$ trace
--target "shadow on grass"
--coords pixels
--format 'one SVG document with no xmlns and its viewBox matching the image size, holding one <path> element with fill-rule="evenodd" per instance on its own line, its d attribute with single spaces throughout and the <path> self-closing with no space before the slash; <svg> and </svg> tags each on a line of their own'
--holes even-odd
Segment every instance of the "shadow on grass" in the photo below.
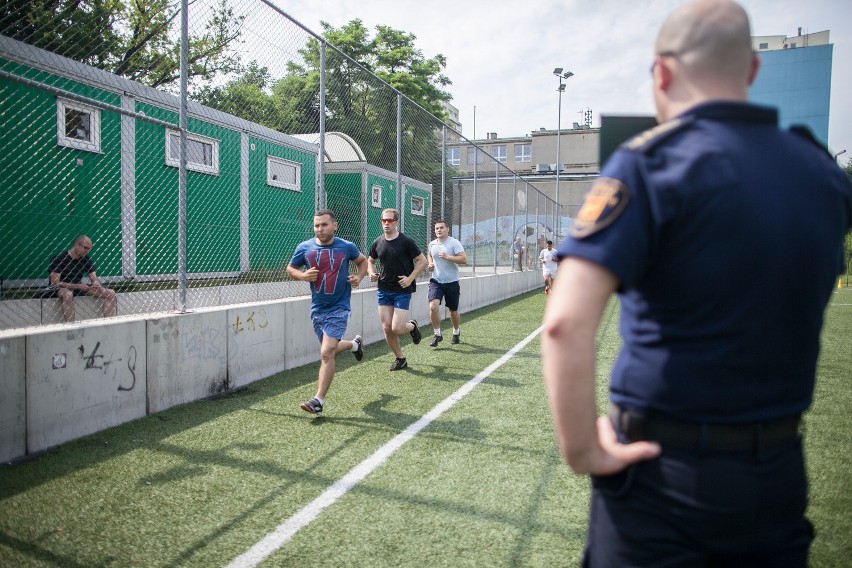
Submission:
<svg viewBox="0 0 852 568">
<path fill-rule="evenodd" d="M 157 447 L 162 440 L 235 412 L 250 410 L 268 412 L 254 408 L 264 401 L 280 395 L 315 383 L 318 369 L 318 361 L 297 368 L 288 370 L 239 388 L 226 391 L 209 398 L 184 404 L 71 441 L 54 448 L 0 466 L 0 499 L 4 499 L 103 461 L 112 459 L 143 447 Z M 369 422 L 374 425 L 383 424 L 393 429 L 403 428 L 420 418 L 412 415 L 383 411 L 381 401 L 368 405 L 375 415 Z M 537 293 L 532 292 L 465 314 L 467 325 L 492 316 Z M 465 381 L 471 378 L 448 365 L 442 365 L 438 374 L 441 380 Z M 506 350 L 464 342 L 462 345 L 479 353 L 504 354 Z M 359 363 L 349 358 L 342 358 L 337 365 L 338 374 Z M 409 367 L 408 373 L 421 377 L 435 378 L 435 374 Z M 316 421 L 316 426 L 333 423 L 326 417 Z M 365 362 L 383 357 L 385 353 L 365 357 Z M 144 440 L 144 446 L 140 446 L 140 440 Z"/>
</svg>

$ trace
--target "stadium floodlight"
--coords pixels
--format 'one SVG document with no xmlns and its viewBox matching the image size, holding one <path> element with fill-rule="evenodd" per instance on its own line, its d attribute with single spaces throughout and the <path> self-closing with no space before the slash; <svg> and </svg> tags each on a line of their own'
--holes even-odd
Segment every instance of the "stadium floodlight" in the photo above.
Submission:
<svg viewBox="0 0 852 568">
<path fill-rule="evenodd" d="M 556 237 L 557 243 L 561 238 L 561 226 L 560 189 L 560 176 L 562 168 L 561 157 L 560 135 L 561 129 L 561 106 L 562 94 L 565 90 L 566 85 L 562 79 L 567 79 L 575 75 L 570 71 L 563 72 L 563 67 L 556 67 L 552 73 L 559 79 L 558 94 L 558 112 L 557 135 L 556 164 L 556 187 L 555 185 L 556 221 L 555 225 L 556 231 Z"/>
</svg>

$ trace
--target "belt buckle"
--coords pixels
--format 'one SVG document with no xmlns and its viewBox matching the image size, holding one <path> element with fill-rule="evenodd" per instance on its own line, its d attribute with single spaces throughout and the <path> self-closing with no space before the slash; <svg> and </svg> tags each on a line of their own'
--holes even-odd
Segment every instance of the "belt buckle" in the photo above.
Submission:
<svg viewBox="0 0 852 568">
<path fill-rule="evenodd" d="M 619 406 L 613 405 L 613 420 L 621 436 L 625 441 L 630 442 L 646 439 L 645 431 L 645 427 L 647 420 L 647 414 L 623 408 Z"/>
</svg>

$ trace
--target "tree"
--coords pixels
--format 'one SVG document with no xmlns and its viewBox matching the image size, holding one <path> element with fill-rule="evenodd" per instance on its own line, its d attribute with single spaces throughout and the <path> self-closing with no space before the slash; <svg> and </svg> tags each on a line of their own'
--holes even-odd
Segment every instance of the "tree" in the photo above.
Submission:
<svg viewBox="0 0 852 568">
<path fill-rule="evenodd" d="M 397 94 L 375 78 L 379 78 L 433 115 L 442 119 L 446 116 L 441 103 L 452 98 L 443 88 L 452 83 L 442 72 L 446 65 L 446 58 L 440 54 L 428 59 L 414 45 L 417 36 L 379 24 L 372 39 L 360 19 L 354 19 L 338 30 L 323 21 L 324 38 L 338 50 L 326 50 L 328 130 L 339 130 L 348 134 L 361 145 L 369 163 L 394 170 L 396 162 Z M 436 137 L 436 130 L 441 124 L 405 101 L 402 116 L 402 154 L 403 174 L 430 183 L 440 183 L 440 149 Z M 312 41 L 302 53 L 307 71 L 319 69 L 319 42 Z"/>
<path fill-rule="evenodd" d="M 247 120 L 273 128 L 278 130 L 280 123 L 280 119 L 276 103 L 270 92 L 271 80 L 268 69 L 260 66 L 255 62 L 251 62 L 241 75 L 229 81 L 222 87 L 203 86 L 196 97 L 201 103 L 235 115 L 239 115 Z"/>
<path fill-rule="evenodd" d="M 0 7 L 0 33 L 41 48 L 154 87 L 173 88 L 179 79 L 180 34 L 175 32 L 179 24 L 180 4 L 179 0 L 135 0 L 125 3 L 120 0 L 2 0 Z M 189 78 L 209 80 L 218 74 L 240 71 L 239 57 L 230 49 L 238 42 L 244 17 L 236 16 L 226 0 L 218 0 L 202 32 L 189 35 Z"/>
<path fill-rule="evenodd" d="M 371 164 L 390 169 L 395 169 L 396 157 L 397 107 L 396 92 L 385 85 L 383 81 L 432 114 L 444 118 L 441 102 L 452 98 L 443 88 L 452 83 L 441 72 L 447 61 L 442 54 L 428 59 L 414 46 L 415 36 L 386 26 L 377 26 L 376 37 L 371 37 L 361 20 L 355 19 L 338 29 L 323 21 L 324 39 L 336 48 L 326 48 L 326 130 L 344 132 L 359 143 Z M 285 76 L 272 81 L 265 69 L 254 63 L 240 76 L 221 86 L 203 89 L 198 100 L 202 103 L 289 134 L 319 132 L 320 41 L 312 38 L 299 53 L 301 61 L 288 63 Z M 440 149 L 435 136 L 439 123 L 409 103 L 404 103 L 402 157 L 404 174 L 434 184 L 435 172 L 440 172 Z"/>
</svg>

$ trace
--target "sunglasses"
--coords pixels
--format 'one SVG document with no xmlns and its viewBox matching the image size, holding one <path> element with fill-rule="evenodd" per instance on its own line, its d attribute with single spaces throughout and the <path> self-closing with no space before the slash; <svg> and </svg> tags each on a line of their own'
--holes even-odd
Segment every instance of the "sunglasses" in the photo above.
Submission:
<svg viewBox="0 0 852 568">
<path fill-rule="evenodd" d="M 388 224 L 393 223 L 397 220 L 395 219 L 390 219 L 382 218 L 381 221 L 382 224 Z"/>
</svg>

